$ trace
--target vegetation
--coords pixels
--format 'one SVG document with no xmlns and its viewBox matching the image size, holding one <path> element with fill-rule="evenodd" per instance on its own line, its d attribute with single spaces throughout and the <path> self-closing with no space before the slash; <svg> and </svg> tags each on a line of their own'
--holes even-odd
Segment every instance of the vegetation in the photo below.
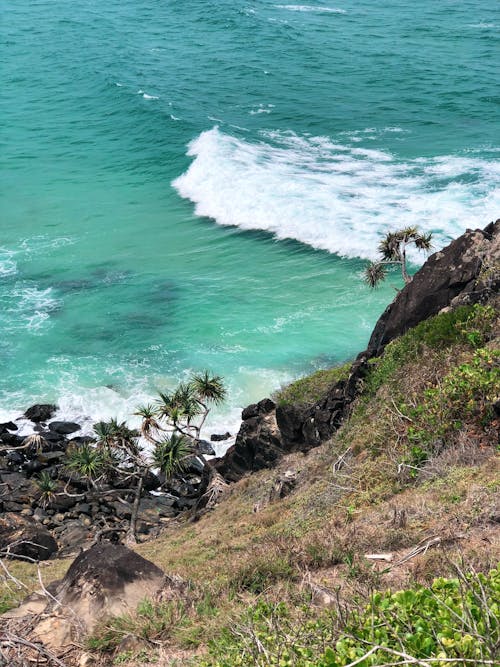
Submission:
<svg viewBox="0 0 500 667">
<path fill-rule="evenodd" d="M 299 667 L 335 667 L 403 664 L 433 667 L 498 664 L 500 554 L 497 535 L 498 463 L 499 336 L 500 332 L 498 302 L 483 305 L 462 308 L 430 318 L 387 346 L 383 355 L 371 363 L 361 393 L 348 420 L 329 442 L 304 454 L 293 451 L 272 470 L 262 470 L 232 485 L 227 500 L 194 523 L 180 521 L 168 526 L 157 539 L 134 547 L 168 573 L 180 576 L 192 584 L 185 600 L 164 602 L 145 601 L 133 615 L 104 620 L 88 645 L 94 652 L 108 652 L 102 660 L 135 667 L 145 661 L 174 666 L 281 665 Z M 303 379 L 280 392 L 282 400 L 301 405 L 316 401 L 329 386 L 346 375 L 347 368 Z M 157 412 L 159 404 L 144 410 L 142 431 L 156 442 L 168 436 L 165 416 Z M 276 478 L 288 470 L 297 471 L 297 485 L 285 499 L 269 500 Z M 38 579 L 28 564 L 14 562 L 8 568 L 33 590 Z M 58 577 L 67 562 L 49 562 L 45 566 L 45 581 Z M 4 608 L 20 598 L 20 593 L 0 588 Z M 171 393 L 166 403 L 170 414 L 178 418 L 178 397 Z M 166 445 L 155 453 L 167 466 L 169 449 Z M 138 646 L 124 648 L 123 637 L 135 637 Z M 390 560 L 372 561 L 366 555 L 386 555 Z M 103 429 L 103 443 L 90 451 L 107 452 Z M 189 438 L 177 430 L 177 448 L 182 449 L 182 436 Z"/>
<path fill-rule="evenodd" d="M 500 655 L 500 569 L 496 568 L 487 575 L 465 575 L 459 570 L 455 578 L 437 578 L 430 587 L 416 587 L 393 593 L 389 591 L 373 593 L 365 609 L 355 609 L 346 614 L 345 610 L 339 609 L 313 617 L 306 606 L 297 617 L 283 603 L 273 604 L 261 602 L 248 612 L 238 626 L 229 628 L 210 644 L 210 658 L 201 662 L 202 667 L 234 667 L 238 665 L 296 667 L 334 667 L 409 664 L 428 666 L 475 664 L 495 664 Z"/>
<path fill-rule="evenodd" d="M 93 444 L 87 443 L 72 446 L 67 452 L 66 463 L 68 469 L 86 479 L 98 491 L 102 482 L 120 482 L 120 486 L 133 493 L 133 507 L 126 542 L 134 544 L 139 504 L 145 480 L 152 468 L 158 468 L 168 480 L 175 474 L 183 472 L 189 459 L 195 451 L 201 430 L 213 404 L 221 403 L 225 397 L 225 389 L 221 377 L 205 372 L 193 375 L 188 382 L 179 384 L 174 391 L 160 393 L 156 406 L 147 405 L 139 408 L 135 413 L 143 418 L 140 432 L 130 429 L 125 422 L 119 423 L 116 419 L 97 423 L 94 427 L 96 438 Z M 140 436 L 147 440 L 152 450 L 149 454 L 141 444 Z"/>
<path fill-rule="evenodd" d="M 412 226 L 394 232 L 390 232 L 383 238 L 379 244 L 379 253 L 381 257 L 380 261 L 370 263 L 366 268 L 364 278 L 366 283 L 373 288 L 377 286 L 386 276 L 386 269 L 387 265 L 399 265 L 402 273 L 402 276 L 406 284 L 412 281 L 408 273 L 407 268 L 406 250 L 408 245 L 413 245 L 419 250 L 429 251 L 432 246 L 432 234 L 421 233 L 417 227 Z"/>
<path fill-rule="evenodd" d="M 294 405 L 298 407 L 311 405 L 318 401 L 328 390 L 332 386 L 339 381 L 348 378 L 351 363 L 346 364 L 325 370 L 319 370 L 311 375 L 297 380 L 288 385 L 275 394 L 273 398 L 278 405 Z"/>
</svg>

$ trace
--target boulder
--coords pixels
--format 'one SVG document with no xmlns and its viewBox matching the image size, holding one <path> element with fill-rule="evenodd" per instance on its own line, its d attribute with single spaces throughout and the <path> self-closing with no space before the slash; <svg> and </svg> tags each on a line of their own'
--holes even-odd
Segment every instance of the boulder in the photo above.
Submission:
<svg viewBox="0 0 500 667">
<path fill-rule="evenodd" d="M 211 441 L 215 442 L 220 441 L 224 441 L 230 438 L 231 438 L 231 433 L 227 432 L 223 434 L 211 434 L 210 439 Z"/>
<path fill-rule="evenodd" d="M 58 408 L 55 404 L 36 404 L 31 407 L 24 413 L 24 417 L 36 423 L 42 422 L 46 422 L 48 420 L 54 415 Z"/>
<path fill-rule="evenodd" d="M 10 421 L 5 423 L 0 423 L 0 434 L 1 434 L 8 431 L 17 431 L 18 427 L 14 422 Z"/>
<path fill-rule="evenodd" d="M 250 406 L 243 411 L 242 416 L 243 422 L 241 426 L 234 445 L 229 449 L 224 457 L 215 461 L 214 467 L 226 481 L 237 481 L 247 472 L 259 470 L 264 468 L 273 467 L 283 454 L 285 450 L 282 437 L 276 421 L 276 407 L 273 401 L 266 398 L 256 404 Z"/>
<path fill-rule="evenodd" d="M 102 619 L 111 616 L 121 616 L 134 612 L 140 602 L 146 598 L 164 601 L 186 599 L 188 587 L 181 579 L 167 576 L 158 567 L 125 546 L 107 543 L 100 543 L 79 554 L 61 581 L 51 587 L 52 600 L 33 606 L 33 596 L 17 609 L 9 612 L 2 617 L 25 627 L 27 618 L 31 619 L 31 629 L 29 635 L 30 641 L 41 641 L 48 650 L 56 650 L 80 641 L 102 623 Z"/>
<path fill-rule="evenodd" d="M 77 431 L 81 430 L 81 426 L 77 423 L 64 421 L 52 421 L 48 426 L 49 430 L 63 436 L 68 435 Z"/>
<path fill-rule="evenodd" d="M 198 440 L 196 444 L 196 453 L 204 455 L 211 456 L 215 455 L 215 451 L 209 441 L 203 440 Z"/>
<path fill-rule="evenodd" d="M 32 519 L 15 513 L 7 513 L 0 515 L 0 553 L 4 556 L 23 559 L 45 560 L 51 557 L 57 550 L 57 543 L 49 532 L 38 523 Z"/>
</svg>

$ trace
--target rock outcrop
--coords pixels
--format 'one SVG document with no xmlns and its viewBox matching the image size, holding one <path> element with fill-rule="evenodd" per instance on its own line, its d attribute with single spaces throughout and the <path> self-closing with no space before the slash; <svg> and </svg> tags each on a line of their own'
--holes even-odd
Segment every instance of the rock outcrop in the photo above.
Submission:
<svg viewBox="0 0 500 667">
<path fill-rule="evenodd" d="M 500 288 L 500 219 L 489 225 L 483 230 L 468 230 L 444 249 L 431 255 L 409 284 L 404 287 L 378 320 L 370 339 L 366 353 L 368 357 L 378 356 L 387 343 L 401 335 L 415 325 L 451 305 L 471 304 L 483 301 Z"/>
<path fill-rule="evenodd" d="M 230 447 L 223 458 L 215 460 L 212 465 L 226 480 L 232 482 L 240 479 L 243 474 L 250 470 L 254 471 L 271 467 L 279 460 L 285 451 L 281 434 L 276 421 L 276 405 L 271 399 L 264 399 L 258 403 L 248 406 L 242 413 L 242 423 L 234 445 Z"/>
<path fill-rule="evenodd" d="M 48 559 L 57 552 L 58 547 L 55 540 L 48 530 L 30 518 L 11 512 L 0 515 L 0 557 L 16 558 L 36 561 Z"/>
<path fill-rule="evenodd" d="M 483 302 L 500 290 L 500 219 L 481 230 L 469 230 L 441 251 L 434 253 L 414 276 L 412 281 L 403 288 L 378 320 L 366 350 L 360 354 L 352 366 L 348 380 L 337 382 L 316 404 L 304 408 L 291 405 L 275 406 L 268 399 L 245 409 L 242 415 L 243 421 L 234 446 L 230 448 L 224 458 L 211 464 L 229 481 L 235 481 L 248 472 L 274 466 L 283 453 L 299 450 L 304 452 L 326 440 L 335 432 L 348 414 L 366 373 L 368 360 L 381 354 L 388 343 L 422 321 L 446 308 Z"/>
<path fill-rule="evenodd" d="M 31 619 L 30 641 L 42 642 L 45 647 L 56 652 L 89 634 L 107 617 L 133 613 L 140 602 L 146 598 L 163 601 L 181 599 L 185 597 L 188 589 L 187 584 L 179 578 L 166 576 L 160 568 L 123 545 L 101 544 L 81 553 L 74 561 L 61 581 L 51 584 L 49 591 L 41 591 L 31 596 L 19 607 L 3 615 L 1 621 L 15 629 L 16 621 L 27 627 L 27 619 Z"/>
</svg>

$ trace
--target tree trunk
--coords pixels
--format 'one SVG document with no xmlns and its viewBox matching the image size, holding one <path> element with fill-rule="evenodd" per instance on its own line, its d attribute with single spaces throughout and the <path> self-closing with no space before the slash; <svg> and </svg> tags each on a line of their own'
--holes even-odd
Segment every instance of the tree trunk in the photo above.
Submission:
<svg viewBox="0 0 500 667">
<path fill-rule="evenodd" d="M 128 545 L 133 545 L 137 543 L 136 534 L 136 526 L 138 514 L 140 499 L 142 491 L 143 485 L 143 476 L 141 475 L 138 480 L 136 488 L 135 493 L 134 501 L 132 509 L 129 527 L 128 531 L 126 535 L 125 542 Z"/>
<path fill-rule="evenodd" d="M 410 283 L 412 278 L 408 275 L 406 265 L 406 248 L 404 244 L 403 245 L 401 251 L 401 269 L 403 278 L 406 284 Z"/>
</svg>

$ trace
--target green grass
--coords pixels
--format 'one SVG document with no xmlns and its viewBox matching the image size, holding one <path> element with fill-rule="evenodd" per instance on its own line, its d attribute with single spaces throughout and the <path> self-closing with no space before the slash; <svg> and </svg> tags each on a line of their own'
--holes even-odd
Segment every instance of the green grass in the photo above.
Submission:
<svg viewBox="0 0 500 667">
<path fill-rule="evenodd" d="M 333 368 L 324 370 L 320 370 L 308 376 L 299 379 L 293 382 L 276 393 L 273 397 L 276 403 L 281 406 L 292 405 L 299 407 L 306 407 L 311 405 L 321 399 L 332 386 L 341 380 L 347 380 L 351 364 L 349 363 Z"/>
</svg>

